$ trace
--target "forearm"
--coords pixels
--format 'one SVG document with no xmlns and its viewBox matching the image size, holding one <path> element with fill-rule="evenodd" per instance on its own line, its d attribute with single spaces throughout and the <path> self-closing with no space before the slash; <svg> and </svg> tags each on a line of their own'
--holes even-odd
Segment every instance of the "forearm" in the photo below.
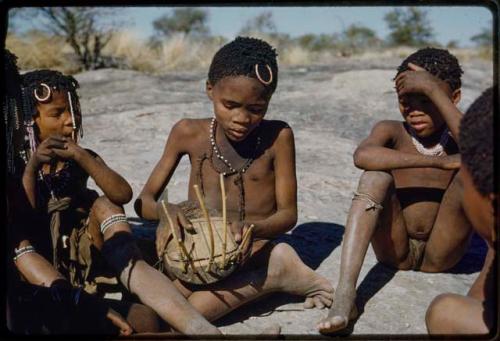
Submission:
<svg viewBox="0 0 500 341">
<path fill-rule="evenodd" d="M 254 238 L 271 239 L 275 238 L 280 235 L 287 232 L 294 227 L 297 221 L 297 210 L 290 208 L 288 209 L 281 209 L 272 215 L 265 219 L 252 221 L 252 220 L 245 221 L 249 224 L 254 224 L 254 229 L 253 234 Z"/>
<path fill-rule="evenodd" d="M 36 208 L 36 179 L 38 172 L 38 167 L 30 161 L 26 166 L 23 175 L 22 180 L 22 184 L 27 197 L 30 204 L 32 208 Z"/>
<path fill-rule="evenodd" d="M 427 95 L 433 102 L 443 117 L 455 141 L 458 141 L 459 131 L 460 122 L 463 115 L 462 113 L 456 106 L 452 101 L 441 89 L 437 88 L 430 91 Z"/>
<path fill-rule="evenodd" d="M 101 189 L 106 197 L 114 203 L 118 205 L 122 205 L 128 203 L 132 197 L 132 189 L 125 179 L 104 164 L 100 162 L 84 149 L 81 149 L 75 156 L 75 160 L 89 175 L 95 182 L 97 186 Z"/>
<path fill-rule="evenodd" d="M 380 171 L 405 168 L 411 168 L 438 167 L 438 159 L 437 157 L 406 153 L 384 147 L 374 146 L 358 148 L 354 154 L 354 163 L 356 167 L 365 170 Z"/>
</svg>

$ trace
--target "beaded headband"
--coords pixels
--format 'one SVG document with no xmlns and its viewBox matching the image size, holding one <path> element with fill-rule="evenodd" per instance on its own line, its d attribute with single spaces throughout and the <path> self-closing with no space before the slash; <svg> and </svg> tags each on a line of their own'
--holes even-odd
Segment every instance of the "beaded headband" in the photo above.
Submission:
<svg viewBox="0 0 500 341">
<path fill-rule="evenodd" d="M 259 81 L 264 84 L 267 85 L 271 84 L 273 80 L 273 75 L 272 70 L 268 64 L 264 64 L 267 69 L 270 75 L 269 80 L 265 81 L 261 76 L 258 69 L 259 65 L 260 64 L 255 64 L 255 73 Z"/>
</svg>

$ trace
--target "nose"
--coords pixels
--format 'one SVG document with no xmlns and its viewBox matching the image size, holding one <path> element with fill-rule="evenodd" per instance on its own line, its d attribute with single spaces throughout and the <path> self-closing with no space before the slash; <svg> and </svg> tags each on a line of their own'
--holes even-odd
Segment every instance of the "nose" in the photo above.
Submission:
<svg viewBox="0 0 500 341">
<path fill-rule="evenodd" d="M 73 118 L 69 110 L 68 109 L 63 113 L 64 117 L 64 121 L 63 121 L 65 126 L 69 126 L 73 127 Z M 76 122 L 75 123 L 76 125 Z"/>
<path fill-rule="evenodd" d="M 251 118 L 249 114 L 246 110 L 242 109 L 240 110 L 238 110 L 238 111 L 233 118 L 233 123 L 235 123 L 239 125 L 246 126 L 250 124 L 251 122 Z"/>
</svg>

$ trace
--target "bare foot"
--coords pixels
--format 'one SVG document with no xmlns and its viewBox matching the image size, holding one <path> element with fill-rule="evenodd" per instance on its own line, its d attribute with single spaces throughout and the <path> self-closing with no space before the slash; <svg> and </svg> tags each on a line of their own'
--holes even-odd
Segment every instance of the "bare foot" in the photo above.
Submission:
<svg viewBox="0 0 500 341">
<path fill-rule="evenodd" d="M 274 247 L 271 253 L 268 266 L 267 277 L 263 286 L 265 290 L 285 292 L 296 295 L 307 296 L 306 301 L 311 307 L 314 306 L 320 309 L 331 306 L 333 299 L 333 294 L 334 290 L 329 280 L 316 273 L 310 268 L 304 264 L 292 247 L 285 243 L 280 243 Z"/>
<path fill-rule="evenodd" d="M 119 328 L 121 337 L 122 336 L 127 336 L 132 334 L 133 330 L 129 323 L 118 313 L 114 310 L 110 308 L 109 309 L 106 316 L 115 326 Z"/>
<path fill-rule="evenodd" d="M 325 334 L 332 333 L 344 329 L 348 326 L 349 321 L 355 319 L 358 314 L 355 302 L 355 297 L 356 293 L 355 288 L 347 289 L 340 287 L 338 287 L 335 293 L 333 305 L 329 312 L 327 317 L 320 321 L 317 326 L 320 333 Z"/>
</svg>

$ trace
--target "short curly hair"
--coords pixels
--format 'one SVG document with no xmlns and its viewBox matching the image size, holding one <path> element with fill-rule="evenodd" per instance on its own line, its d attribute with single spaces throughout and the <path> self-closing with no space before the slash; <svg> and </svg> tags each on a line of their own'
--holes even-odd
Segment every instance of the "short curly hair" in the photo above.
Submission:
<svg viewBox="0 0 500 341">
<path fill-rule="evenodd" d="M 258 79 L 255 69 L 258 68 L 258 74 L 265 80 L 269 80 L 272 76 L 272 81 L 268 86 L 271 93 L 276 90 L 278 79 L 278 73 L 277 54 L 275 49 L 265 41 L 256 38 L 246 37 L 239 37 L 225 45 L 216 52 L 211 63 L 208 74 L 208 81 L 213 85 L 223 78 L 230 76 L 246 76 Z M 272 73 L 270 75 L 266 65 L 268 65 Z"/>
<path fill-rule="evenodd" d="M 462 162 L 470 173 L 476 188 L 481 194 L 486 195 L 494 192 L 494 171 L 493 140 L 493 106 L 494 92 L 497 92 L 497 87 L 490 87 L 481 94 L 470 106 L 463 117 L 460 124 L 459 143 Z"/>
<path fill-rule="evenodd" d="M 448 50 L 428 47 L 420 49 L 407 57 L 398 68 L 396 76 L 405 71 L 409 70 L 408 65 L 410 62 L 424 68 L 428 72 L 446 82 L 450 87 L 452 91 L 456 90 L 461 88 L 461 76 L 463 72 L 456 57 L 449 52 Z"/>
</svg>

